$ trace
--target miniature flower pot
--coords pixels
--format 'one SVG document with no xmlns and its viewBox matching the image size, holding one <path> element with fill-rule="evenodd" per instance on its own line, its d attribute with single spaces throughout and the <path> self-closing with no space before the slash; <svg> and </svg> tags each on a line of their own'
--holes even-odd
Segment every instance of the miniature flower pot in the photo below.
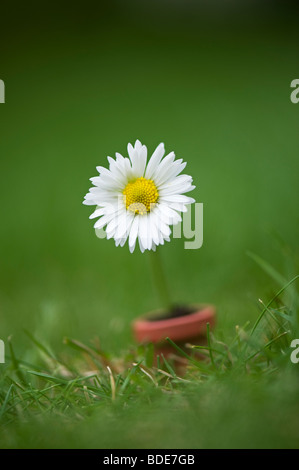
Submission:
<svg viewBox="0 0 299 470">
<path fill-rule="evenodd" d="M 176 308 L 170 314 L 162 310 L 158 310 L 147 314 L 138 318 L 133 322 L 132 327 L 135 340 L 139 343 L 147 343 L 152 342 L 155 347 L 155 355 L 162 354 L 166 357 L 174 353 L 179 354 L 166 339 L 168 337 L 181 348 L 185 350 L 185 344 L 188 343 L 200 345 L 206 344 L 207 336 L 207 323 L 209 323 L 211 328 L 215 325 L 215 308 L 211 305 L 191 305 L 191 306 Z"/>
</svg>

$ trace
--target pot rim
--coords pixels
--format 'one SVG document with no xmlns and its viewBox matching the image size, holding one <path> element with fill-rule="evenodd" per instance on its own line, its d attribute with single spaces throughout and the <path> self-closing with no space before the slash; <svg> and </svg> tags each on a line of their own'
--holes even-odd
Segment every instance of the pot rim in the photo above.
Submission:
<svg viewBox="0 0 299 470">
<path fill-rule="evenodd" d="M 215 306 L 208 304 L 189 304 L 190 307 L 194 307 L 194 312 L 184 315 L 167 319 L 155 320 L 154 317 L 159 315 L 164 310 L 162 309 L 153 310 L 139 317 L 133 321 L 132 326 L 135 337 L 138 342 L 144 342 L 148 341 L 157 343 L 163 341 L 166 337 L 170 337 L 174 341 L 181 341 L 204 335 L 206 331 L 206 325 L 208 322 L 212 326 L 214 326 L 215 320 Z M 148 319 L 152 317 L 152 321 Z"/>
</svg>

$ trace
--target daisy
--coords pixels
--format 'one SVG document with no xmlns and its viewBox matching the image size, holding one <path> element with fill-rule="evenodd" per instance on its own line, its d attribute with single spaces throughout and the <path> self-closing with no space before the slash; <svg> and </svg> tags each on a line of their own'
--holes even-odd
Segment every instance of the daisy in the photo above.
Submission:
<svg viewBox="0 0 299 470">
<path fill-rule="evenodd" d="M 147 163 L 147 147 L 136 139 L 135 145 L 127 144 L 129 158 L 117 153 L 115 159 L 108 157 L 109 169 L 100 166 L 96 167 L 100 175 L 90 179 L 94 186 L 87 192 L 83 204 L 98 206 L 90 218 L 99 218 L 93 227 L 97 230 L 105 229 L 107 239 L 114 238 L 116 246 L 123 246 L 128 241 L 130 252 L 134 251 L 138 239 L 140 251 L 155 250 L 157 245 L 163 245 L 165 241 L 170 241 L 171 230 L 169 226 L 178 224 L 182 219 L 180 214 L 187 211 L 187 205 L 196 201 L 184 194 L 196 188 L 192 184 L 192 177 L 181 173 L 187 164 L 181 159 L 175 160 L 175 155 L 173 151 L 164 157 L 165 151 L 164 144 L 160 143 Z"/>
</svg>

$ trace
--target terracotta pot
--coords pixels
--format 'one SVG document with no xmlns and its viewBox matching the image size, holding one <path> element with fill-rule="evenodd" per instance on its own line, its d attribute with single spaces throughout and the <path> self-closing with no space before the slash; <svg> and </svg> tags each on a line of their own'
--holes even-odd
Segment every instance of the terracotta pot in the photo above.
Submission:
<svg viewBox="0 0 299 470">
<path fill-rule="evenodd" d="M 158 309 L 138 318 L 132 323 L 132 327 L 135 340 L 139 343 L 146 343 L 150 342 L 154 343 L 156 355 L 162 353 L 166 356 L 177 351 L 165 340 L 168 337 L 179 346 L 184 349 L 185 343 L 198 344 L 206 344 L 207 322 L 212 329 L 215 324 L 215 308 L 211 305 L 191 305 L 187 308 L 192 312 L 179 316 L 158 319 L 166 312 Z"/>
</svg>

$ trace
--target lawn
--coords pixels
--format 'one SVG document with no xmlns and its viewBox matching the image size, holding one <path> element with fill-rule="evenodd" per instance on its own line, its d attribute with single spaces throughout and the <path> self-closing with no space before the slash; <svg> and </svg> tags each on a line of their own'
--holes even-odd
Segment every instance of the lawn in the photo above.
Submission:
<svg viewBox="0 0 299 470">
<path fill-rule="evenodd" d="M 170 17 L 162 8 L 156 16 L 153 8 L 134 10 L 131 1 L 125 9 L 96 11 L 93 18 L 75 8 L 70 13 L 63 9 L 60 17 L 38 21 L 38 13 L 23 23 L 21 6 L 15 18 L 11 10 L 1 34 L 1 76 L 6 86 L 6 104 L 0 104 L 1 137 L 0 141 L 2 220 L 0 227 L 0 338 L 5 342 L 6 362 L 0 365 L 0 448 L 46 447 L 149 448 L 293 448 L 299 446 L 298 410 L 299 365 L 290 362 L 291 340 L 299 337 L 298 279 L 299 269 L 298 234 L 299 167 L 298 106 L 290 101 L 290 84 L 298 70 L 298 33 L 290 16 L 260 14 L 259 21 L 249 17 L 217 18 L 173 10 Z M 98 165 L 107 166 L 107 155 L 126 154 L 127 143 L 139 139 L 148 146 L 150 155 L 159 142 L 187 162 L 186 172 L 193 177 L 196 188 L 191 195 L 204 206 L 204 243 L 199 250 L 184 250 L 184 240 L 174 239 L 160 249 L 174 303 L 211 303 L 217 308 L 217 323 L 203 361 L 194 360 L 194 349 L 189 347 L 186 374 L 177 373 L 172 359 L 154 366 L 149 349 L 137 346 L 132 336 L 131 321 L 139 315 L 161 306 L 149 270 L 149 254 L 113 246 L 113 242 L 96 238 L 90 216 L 92 208 L 81 205 Z"/>
</svg>

